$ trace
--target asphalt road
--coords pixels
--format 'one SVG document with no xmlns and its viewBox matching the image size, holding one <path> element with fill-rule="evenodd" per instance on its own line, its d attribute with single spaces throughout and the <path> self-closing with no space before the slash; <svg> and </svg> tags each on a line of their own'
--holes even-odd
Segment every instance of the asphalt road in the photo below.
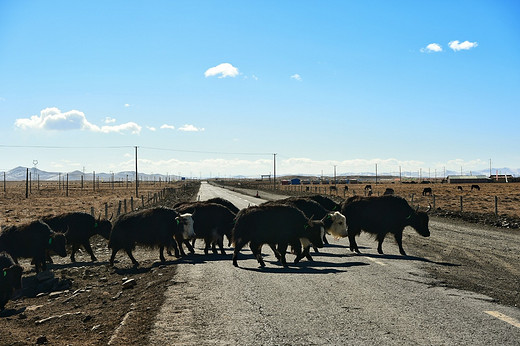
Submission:
<svg viewBox="0 0 520 346">
<path fill-rule="evenodd" d="M 275 263 L 275 258 L 268 246 L 263 247 L 267 267 L 261 269 L 249 250 L 244 248 L 239 257 L 239 269 L 231 264 L 231 248 L 226 255 L 203 255 L 200 242 L 194 256 L 189 256 L 178 265 L 177 274 L 167 292 L 166 302 L 162 307 L 150 338 L 151 344 L 202 345 L 342 345 L 348 344 L 420 345 L 520 345 L 520 309 L 497 304 L 489 297 L 469 292 L 438 286 L 424 270 L 424 260 L 409 253 L 410 257 L 394 256 L 382 257 L 377 255 L 376 241 L 361 234 L 358 243 L 364 255 L 350 254 L 347 239 L 336 241 L 329 238 L 331 244 L 314 255 L 314 263 L 305 260 L 286 269 Z M 246 196 L 203 183 L 199 195 L 201 200 L 217 196 L 228 199 L 241 208 L 260 203 L 262 199 Z M 398 249 L 390 238 L 382 246 L 387 254 L 398 254 Z M 432 233 L 441 225 L 433 222 L 430 226 Z M 404 230 L 413 237 L 421 237 L 411 230 Z M 427 265 L 444 266 L 449 264 L 432 262 Z M 289 262 L 294 258 L 288 255 Z"/>
</svg>

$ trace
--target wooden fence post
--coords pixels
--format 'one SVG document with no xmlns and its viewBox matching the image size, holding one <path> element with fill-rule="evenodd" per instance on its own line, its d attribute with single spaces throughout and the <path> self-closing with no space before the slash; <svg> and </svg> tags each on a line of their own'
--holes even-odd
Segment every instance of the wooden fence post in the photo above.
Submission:
<svg viewBox="0 0 520 346">
<path fill-rule="evenodd" d="M 105 207 L 105 219 L 108 219 L 108 204 L 106 201 L 104 205 Z"/>
<path fill-rule="evenodd" d="M 120 200 L 118 204 L 117 216 L 119 216 L 121 213 L 121 209 L 122 203 Z"/>
<path fill-rule="evenodd" d="M 435 211 L 436 207 L 436 196 L 437 195 L 433 194 L 433 208 Z"/>
<path fill-rule="evenodd" d="M 495 206 L 495 215 L 498 216 L 498 196 L 494 196 Z"/>
<path fill-rule="evenodd" d="M 124 201 L 124 207 L 123 211 L 124 209 L 124 214 L 128 213 L 127 212 L 127 202 L 125 198 Z"/>
<path fill-rule="evenodd" d="M 131 196 L 130 201 L 130 210 L 133 211 L 134 209 L 134 203 L 133 196 Z"/>
<path fill-rule="evenodd" d="M 95 211 L 93 206 L 91 206 L 91 216 L 95 217 L 95 215 L 94 211 Z"/>
<path fill-rule="evenodd" d="M 462 214 L 463 211 L 463 198 L 464 197 L 460 196 L 460 210 Z"/>
</svg>

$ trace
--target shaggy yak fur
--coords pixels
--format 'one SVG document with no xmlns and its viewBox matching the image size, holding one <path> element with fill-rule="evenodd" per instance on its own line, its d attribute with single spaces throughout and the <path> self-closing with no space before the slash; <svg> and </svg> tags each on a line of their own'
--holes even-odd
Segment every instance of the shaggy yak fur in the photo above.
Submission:
<svg viewBox="0 0 520 346">
<path fill-rule="evenodd" d="M 390 195 L 384 195 L 377 197 L 368 197 L 354 196 L 346 200 L 342 206 L 342 213 L 346 218 L 351 251 L 360 252 L 355 240 L 355 236 L 359 235 L 362 230 L 375 235 L 378 242 L 378 253 L 383 254 L 382 248 L 382 244 L 386 234 L 390 233 L 394 234 L 395 239 L 399 247 L 400 254 L 407 256 L 402 246 L 402 237 L 403 231 L 406 226 L 411 226 L 421 235 L 425 237 L 430 236 L 428 225 L 429 218 L 426 212 L 419 212 L 410 207 L 407 201 L 401 197 Z"/>
</svg>

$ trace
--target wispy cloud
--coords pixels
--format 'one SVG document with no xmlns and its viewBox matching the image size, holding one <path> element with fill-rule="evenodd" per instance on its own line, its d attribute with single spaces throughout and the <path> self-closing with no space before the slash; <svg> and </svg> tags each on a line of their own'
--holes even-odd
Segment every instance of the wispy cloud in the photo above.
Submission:
<svg viewBox="0 0 520 346">
<path fill-rule="evenodd" d="M 187 124 L 186 124 L 179 128 L 179 131 L 190 132 L 196 132 L 203 131 L 206 129 L 202 128 L 198 128 L 193 125 Z"/>
<path fill-rule="evenodd" d="M 298 81 L 302 81 L 302 79 L 300 75 L 298 74 L 294 74 L 290 76 L 290 78 Z"/>
<path fill-rule="evenodd" d="M 57 131 L 78 130 L 82 130 L 105 133 L 123 133 L 128 132 L 132 134 L 139 134 L 142 128 L 142 127 L 133 122 L 130 122 L 118 125 L 112 125 L 98 126 L 89 122 L 83 112 L 77 110 L 73 110 L 66 112 L 62 112 L 57 108 L 53 107 L 44 109 L 40 112 L 40 116 L 34 115 L 29 118 L 24 118 L 16 119 L 15 126 L 23 130 L 27 130 L 31 129 L 36 130 L 52 130 Z"/>
<path fill-rule="evenodd" d="M 425 48 L 421 48 L 420 52 L 427 53 L 442 52 L 443 50 L 441 46 L 439 44 L 435 43 L 429 43 Z"/>
<path fill-rule="evenodd" d="M 457 40 L 449 42 L 449 46 L 453 51 L 468 50 L 474 48 L 478 46 L 478 44 L 477 42 L 473 42 L 465 41 L 461 43 Z"/>
<path fill-rule="evenodd" d="M 123 107 L 129 108 L 127 107 L 131 107 L 131 105 L 127 103 L 123 105 L 125 106 Z"/>
<path fill-rule="evenodd" d="M 104 121 L 106 124 L 115 123 L 116 121 L 116 119 L 110 117 L 106 117 Z"/>
<path fill-rule="evenodd" d="M 204 74 L 206 78 L 209 77 L 218 76 L 218 78 L 235 77 L 239 74 L 238 68 L 235 67 L 229 63 L 222 63 L 218 65 L 207 70 L 206 70 Z"/>
<path fill-rule="evenodd" d="M 146 126 L 147 129 L 151 131 L 156 131 L 156 128 L 152 126 Z"/>
<path fill-rule="evenodd" d="M 166 124 L 164 124 L 159 128 L 164 129 L 169 129 L 174 130 L 175 128 L 175 126 Z"/>
</svg>

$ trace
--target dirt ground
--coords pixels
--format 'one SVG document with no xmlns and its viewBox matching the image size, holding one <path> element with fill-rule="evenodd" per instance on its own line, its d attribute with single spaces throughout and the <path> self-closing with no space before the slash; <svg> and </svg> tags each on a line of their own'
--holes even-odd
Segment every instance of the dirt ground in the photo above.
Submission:
<svg viewBox="0 0 520 346">
<path fill-rule="evenodd" d="M 122 251 L 117 254 L 115 268 L 109 267 L 108 262 L 110 255 L 107 240 L 98 236 L 91 238 L 91 244 L 99 261 L 90 263 L 90 257 L 86 252 L 76 255 L 76 263 L 71 263 L 69 258 L 53 257 L 54 262 L 45 274 L 36 275 L 29 259 L 21 259 L 20 264 L 24 266 L 23 285 L 23 295 L 17 299 L 8 302 L 5 310 L 0 313 L 0 345 L 29 345 L 40 344 L 63 345 L 103 345 L 146 344 L 148 331 L 153 324 L 155 315 L 164 301 L 163 293 L 175 277 L 177 258 L 168 256 L 165 263 L 160 263 L 158 250 L 137 247 L 133 254 L 140 263 L 139 269 L 133 269 L 132 264 L 127 255 Z M 113 194 L 108 190 L 101 195 L 85 192 L 83 197 L 45 197 L 33 198 L 28 204 L 23 194 L 23 199 L 16 199 L 14 191 L 8 192 L 7 198 L 1 198 L 2 221 L 13 224 L 30 221 L 41 215 L 63 211 L 89 211 L 91 205 L 95 205 L 96 210 L 102 209 L 106 200 L 115 201 L 129 196 L 123 191 Z M 180 201 L 193 200 L 198 190 L 198 184 L 189 184 L 184 187 L 176 186 L 157 204 L 170 206 Z M 136 282 L 134 288 L 126 288 L 122 283 L 132 279 Z M 124 333 L 118 333 L 118 326 L 125 324 Z"/>
<path fill-rule="evenodd" d="M 167 287 L 175 285 L 176 265 L 180 261 L 170 256 L 165 263 L 160 263 L 157 249 L 137 248 L 134 254 L 141 266 L 135 270 L 124 252 L 118 252 L 115 268 L 108 267 L 109 251 L 106 240 L 96 236 L 91 240 L 98 262 L 92 263 L 86 251 L 76 256 L 77 262 L 71 265 L 69 258 L 54 257 L 55 263 L 50 266 L 51 278 L 39 278 L 44 282 L 55 283 L 41 293 L 29 289 L 39 280 L 28 260 L 21 261 L 24 267 L 24 294 L 17 299 L 8 302 L 5 310 L 0 313 L 0 344 L 13 345 L 43 344 L 62 345 L 102 345 L 147 344 L 149 331 L 164 300 L 163 294 Z M 520 277 L 518 270 L 520 261 L 518 249 L 511 245 L 508 250 L 476 248 L 470 244 L 461 244 L 461 251 L 444 241 L 433 242 L 416 237 L 410 237 L 404 240 L 410 253 L 426 258 L 431 263 L 454 263 L 454 266 L 429 266 L 431 275 L 438 279 L 440 284 L 486 294 L 507 305 L 520 306 Z M 77 191 L 73 198 L 63 196 L 63 191 L 58 191 L 59 195 L 40 196 L 26 200 L 24 193 L 15 194 L 13 189 L 0 198 L 0 221 L 4 224 L 14 224 L 30 221 L 41 215 L 63 211 L 89 211 L 93 205 L 97 213 L 104 212 L 105 202 L 111 206 L 109 214 L 117 208 L 118 201 L 131 196 L 131 191 L 105 191 L 103 195 Z M 172 189 L 159 204 L 169 206 L 181 200 L 194 200 L 198 190 L 198 184 Z M 501 232 L 520 232 L 516 229 L 489 226 L 490 230 L 499 236 Z M 442 214 L 444 208 L 440 208 L 440 215 L 454 218 L 453 223 L 462 222 L 456 212 Z M 128 288 L 122 284 L 131 279 L 135 280 L 135 286 Z M 165 186 L 161 186 L 145 192 L 151 196 Z M 478 213 L 473 222 L 486 222 Z M 503 219 L 512 224 L 516 222 L 513 217 Z M 511 199 L 517 198 L 517 194 L 512 193 Z M 494 256 L 498 250 L 501 256 Z M 118 329 L 122 324 L 126 327 Z"/>
</svg>

